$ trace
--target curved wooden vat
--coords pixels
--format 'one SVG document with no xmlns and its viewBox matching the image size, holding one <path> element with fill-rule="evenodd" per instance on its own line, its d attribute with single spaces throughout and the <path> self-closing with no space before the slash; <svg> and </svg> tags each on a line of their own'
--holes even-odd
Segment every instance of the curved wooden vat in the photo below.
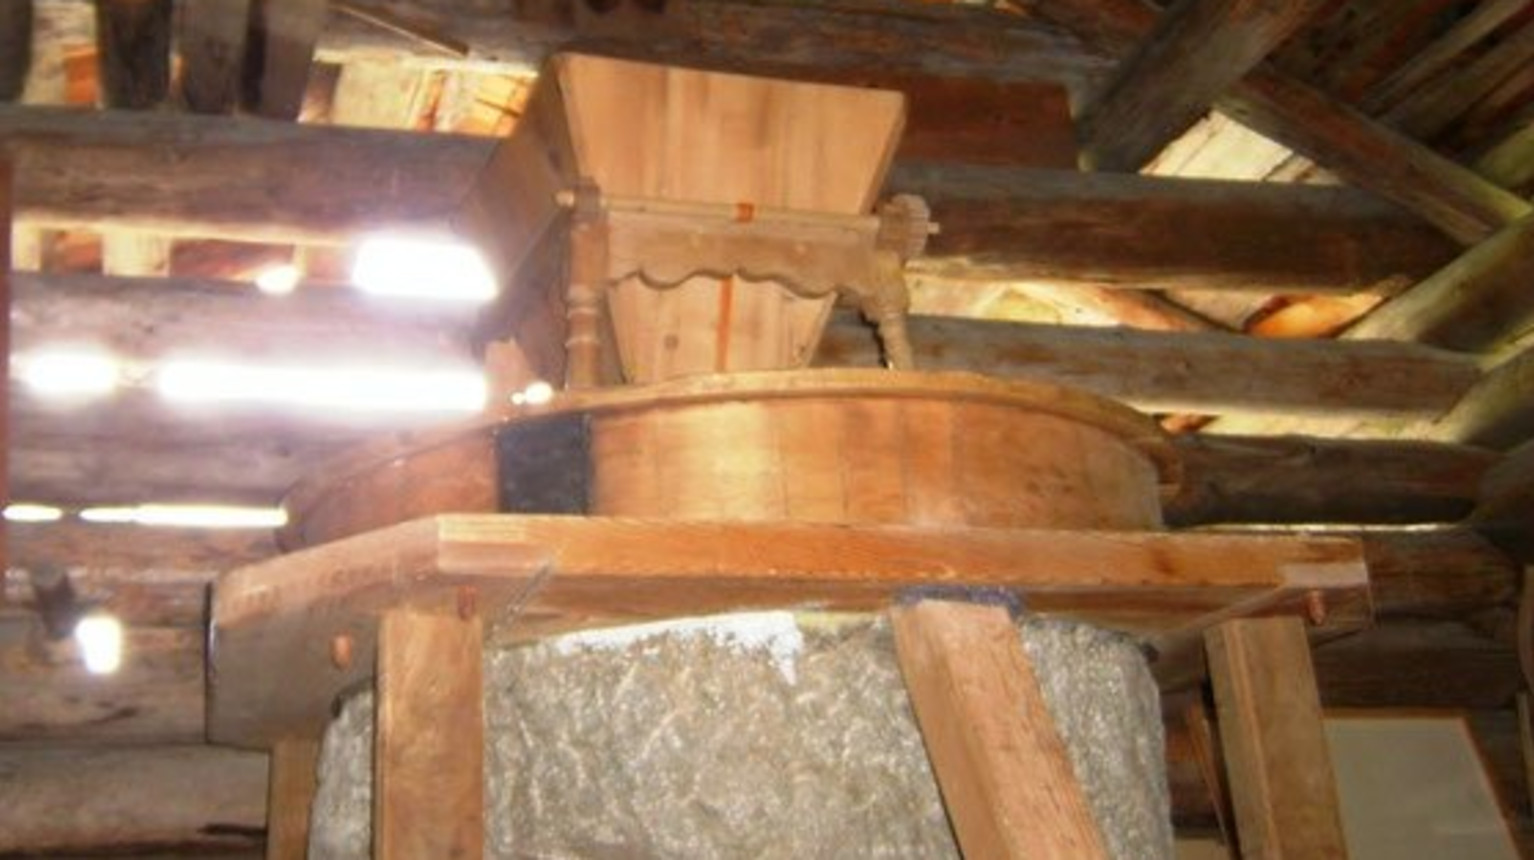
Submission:
<svg viewBox="0 0 1534 860">
<path fill-rule="evenodd" d="M 571 513 L 670 519 L 1143 530 L 1160 528 L 1160 489 L 1177 479 L 1175 456 L 1155 423 L 1119 404 L 1058 386 L 994 380 L 974 375 L 825 370 L 692 377 L 657 385 L 560 395 L 556 401 L 358 452 L 299 484 L 286 502 L 291 520 L 283 541 L 288 546 L 311 545 L 433 513 L 505 511 Z"/>
</svg>

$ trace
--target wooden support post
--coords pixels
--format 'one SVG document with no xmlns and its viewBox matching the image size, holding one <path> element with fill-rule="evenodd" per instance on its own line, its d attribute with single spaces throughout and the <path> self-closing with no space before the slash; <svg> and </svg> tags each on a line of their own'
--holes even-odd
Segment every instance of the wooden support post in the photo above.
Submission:
<svg viewBox="0 0 1534 860">
<path fill-rule="evenodd" d="M 926 602 L 891 610 L 898 657 L 939 786 L 964 856 L 974 858 L 1086 859 L 1107 857 L 1100 833 L 1047 708 L 1018 633 L 1004 609 L 959 603 Z"/>
<path fill-rule="evenodd" d="M 154 108 L 165 101 L 169 89 L 172 4 L 171 0 L 96 0 L 96 31 L 101 70 L 101 97 L 105 107 L 137 110 Z"/>
<path fill-rule="evenodd" d="M 33 9 L 32 0 L 0 0 L 0 102 L 10 102 L 20 98 L 25 86 L 32 57 L 31 47 L 33 24 Z"/>
<path fill-rule="evenodd" d="M 229 113 L 238 105 L 244 64 L 250 0 L 199 0 L 180 4 L 177 11 L 178 43 L 183 65 L 180 86 L 182 96 L 189 110 L 200 113 Z"/>
<path fill-rule="evenodd" d="M 462 593 L 458 617 L 399 608 L 383 614 L 378 633 L 377 699 L 375 736 L 374 857 L 383 860 L 414 858 L 481 858 L 484 841 L 482 623 L 474 608 L 472 592 Z"/>
<path fill-rule="evenodd" d="M 279 741 L 271 750 L 269 766 L 266 853 L 267 860 L 304 860 L 307 856 L 311 809 L 316 789 L 319 742 L 311 739 Z"/>
<path fill-rule="evenodd" d="M 1258 860 L 1338 860 L 1347 857 L 1339 810 L 1337 790 L 1322 723 L 1320 706 L 1304 623 L 1296 617 L 1232 620 L 1210 630 L 1205 638 L 1243 857 Z"/>
<path fill-rule="evenodd" d="M 262 116 L 277 119 L 296 119 L 301 111 L 317 41 L 324 27 L 328 6 L 326 0 L 256 0 L 252 34 L 258 41 L 261 60 L 253 107 Z"/>
</svg>

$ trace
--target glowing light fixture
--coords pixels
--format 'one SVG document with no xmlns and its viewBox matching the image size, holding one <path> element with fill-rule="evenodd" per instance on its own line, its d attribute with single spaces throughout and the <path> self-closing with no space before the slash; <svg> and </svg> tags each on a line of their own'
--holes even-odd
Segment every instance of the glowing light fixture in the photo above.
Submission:
<svg viewBox="0 0 1534 860">
<path fill-rule="evenodd" d="M 297 267 L 291 264 L 276 264 L 263 269 L 255 278 L 256 287 L 264 293 L 272 295 L 284 295 L 294 292 L 301 279 L 301 272 Z"/>
<path fill-rule="evenodd" d="M 481 254 L 471 246 L 453 238 L 425 235 L 383 234 L 364 239 L 358 249 L 352 272 L 354 285 L 372 294 L 449 301 L 484 302 L 496 294 L 495 279 Z"/>
<path fill-rule="evenodd" d="M 13 503 L 5 506 L 3 514 L 5 520 L 11 522 L 33 523 L 54 522 L 60 520 L 64 512 L 59 508 L 52 506 L 27 503 Z"/>
<path fill-rule="evenodd" d="M 83 521 L 100 524 L 133 524 L 147 526 L 229 529 L 236 528 L 277 528 L 287 524 L 286 512 L 279 508 L 178 504 L 145 504 L 136 506 L 87 508 L 78 514 Z"/>
<path fill-rule="evenodd" d="M 178 403 L 254 403 L 310 409 L 350 412 L 426 412 L 471 413 L 483 408 L 487 394 L 484 378 L 478 371 L 462 370 L 425 371 L 381 368 L 377 366 L 320 368 L 308 367 L 253 366 L 214 361 L 174 360 L 161 365 L 154 384 L 163 397 Z"/>
<path fill-rule="evenodd" d="M 555 393 L 554 387 L 544 380 L 538 380 L 533 382 L 521 391 L 512 394 L 511 400 L 514 405 L 542 405 L 551 401 Z"/>
<path fill-rule="evenodd" d="M 121 666 L 123 647 L 123 629 L 119 619 L 103 613 L 93 613 L 80 619 L 74 628 L 73 635 L 78 646 L 86 669 L 93 674 L 112 674 Z"/>
<path fill-rule="evenodd" d="M 117 387 L 123 377 L 123 368 L 117 360 L 103 351 L 93 349 L 53 348 L 17 357 L 17 364 L 20 376 L 29 388 L 42 395 L 62 397 L 88 397 L 109 393 Z"/>
</svg>

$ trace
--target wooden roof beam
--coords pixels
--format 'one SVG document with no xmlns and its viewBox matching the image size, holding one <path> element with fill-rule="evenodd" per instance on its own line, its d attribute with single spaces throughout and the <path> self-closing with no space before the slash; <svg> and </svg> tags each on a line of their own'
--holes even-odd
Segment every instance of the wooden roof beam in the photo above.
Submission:
<svg viewBox="0 0 1534 860">
<path fill-rule="evenodd" d="M 247 27 L 251 0 L 199 0 L 180 4 L 177 10 L 177 43 L 182 65 L 180 80 L 181 96 L 188 109 L 195 112 L 220 114 L 232 112 L 239 103 L 246 52 Z"/>
<path fill-rule="evenodd" d="M 298 118 L 319 38 L 325 27 L 328 5 L 327 0 L 257 0 L 253 22 L 254 49 L 259 60 L 254 69 L 256 76 L 254 110 L 267 118 L 291 120 Z"/>
<path fill-rule="evenodd" d="M 1448 235 L 1469 246 L 1534 209 L 1526 201 L 1422 145 L 1267 64 L 1259 64 L 1215 103 L 1221 112 L 1326 167 L 1353 184 L 1391 199 L 1431 222 Z M 1140 0 L 1061 0 L 1037 5 L 1036 11 L 1066 26 L 1111 53 L 1127 54 L 1154 29 L 1158 12 Z"/>
<path fill-rule="evenodd" d="M 926 194 L 943 229 L 917 268 L 948 275 L 1135 286 L 1206 286 L 1219 288 L 1354 291 L 1414 281 L 1450 261 L 1455 247 L 1407 214 L 1350 189 L 1156 178 L 899 161 L 886 190 Z M 0 146 L 18 157 L 18 215 L 27 223 L 91 228 L 130 228 L 166 234 L 281 243 L 341 242 L 376 228 L 440 226 L 456 212 L 495 144 L 485 139 L 163 114 L 80 113 L 56 110 L 0 107 Z M 1139 231 L 1135 242 L 1123 240 L 1129 228 Z"/>
<path fill-rule="evenodd" d="M 24 90 L 32 58 L 33 0 L 0 0 L 0 102 L 18 101 Z"/>
<path fill-rule="evenodd" d="M 1226 0 L 1178 0 L 1160 17 L 1148 38 L 1120 64 L 1108 86 L 1080 111 L 1082 162 L 1087 169 L 1132 172 L 1142 167 L 1204 115 L 1222 92 L 1238 81 L 1316 12 L 1324 0 L 1285 0 L 1263 3 L 1231 3 Z"/>
</svg>

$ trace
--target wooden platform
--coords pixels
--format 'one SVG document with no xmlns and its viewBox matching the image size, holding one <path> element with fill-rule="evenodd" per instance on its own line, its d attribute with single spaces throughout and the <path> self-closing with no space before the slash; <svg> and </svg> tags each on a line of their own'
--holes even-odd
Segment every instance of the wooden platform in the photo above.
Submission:
<svg viewBox="0 0 1534 860">
<path fill-rule="evenodd" d="M 1155 643 L 1178 642 L 1230 617 L 1306 612 L 1323 625 L 1340 629 L 1364 625 L 1370 616 L 1368 580 L 1360 546 L 1346 539 L 1149 533 L 750 523 L 705 523 L 590 517 L 445 514 L 379 530 L 233 571 L 215 587 L 212 608 L 210 737 L 217 742 L 254 747 L 321 732 L 337 697 L 372 678 L 378 616 L 384 609 L 407 606 L 483 617 L 489 639 L 509 641 L 630 621 L 748 609 L 792 607 L 855 611 L 881 610 L 908 588 L 932 584 L 998 586 L 1020 591 L 1032 612 L 1078 618 L 1145 636 Z"/>
</svg>

